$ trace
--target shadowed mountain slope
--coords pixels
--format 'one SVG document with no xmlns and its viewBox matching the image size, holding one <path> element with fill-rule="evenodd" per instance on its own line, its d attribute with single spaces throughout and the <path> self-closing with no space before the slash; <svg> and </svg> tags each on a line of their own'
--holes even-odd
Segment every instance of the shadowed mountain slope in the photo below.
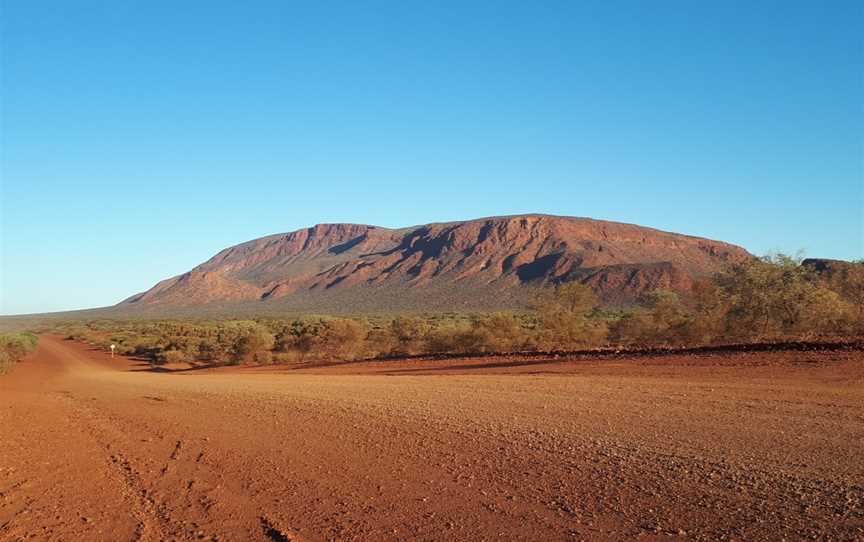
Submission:
<svg viewBox="0 0 864 542">
<path fill-rule="evenodd" d="M 323 224 L 285 234 L 272 235 L 227 248 L 185 274 L 162 281 L 149 290 L 121 302 L 120 307 L 148 306 L 187 307 L 230 302 L 253 302 L 263 307 L 309 310 L 375 311 L 398 310 L 455 310 L 517 307 L 523 304 L 532 288 L 574 280 L 590 285 L 606 304 L 627 304 L 648 289 L 664 288 L 686 292 L 695 277 L 710 275 L 724 265 L 751 257 L 745 250 L 734 245 L 627 224 L 589 219 L 540 215 L 520 215 L 392 229 L 356 224 Z"/>
</svg>

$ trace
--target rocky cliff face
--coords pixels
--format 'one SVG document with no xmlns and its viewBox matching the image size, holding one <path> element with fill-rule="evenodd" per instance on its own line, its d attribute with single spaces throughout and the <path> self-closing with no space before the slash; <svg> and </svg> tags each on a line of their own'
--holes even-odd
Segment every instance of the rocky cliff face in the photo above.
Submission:
<svg viewBox="0 0 864 542">
<path fill-rule="evenodd" d="M 285 234 L 268 236 L 225 249 L 187 273 L 158 283 L 153 289 L 125 300 L 123 305 L 193 305 L 233 301 L 275 302 L 298 296 L 313 306 L 316 295 L 338 300 L 344 291 L 345 304 L 372 291 L 382 299 L 388 298 L 388 291 L 398 291 L 400 297 L 417 298 L 417 309 L 424 309 L 424 298 L 432 291 L 439 297 L 448 291 L 465 298 L 503 294 L 501 299 L 516 299 L 513 293 L 531 286 L 542 286 L 576 279 L 591 286 L 606 303 L 626 303 L 645 291 L 663 287 L 686 292 L 695 277 L 711 274 L 726 264 L 751 257 L 743 248 L 721 242 L 671 233 L 633 225 L 588 219 L 537 215 L 521 215 L 394 229 L 352 224 L 324 224 Z M 454 301 L 454 308 L 466 305 Z"/>
</svg>

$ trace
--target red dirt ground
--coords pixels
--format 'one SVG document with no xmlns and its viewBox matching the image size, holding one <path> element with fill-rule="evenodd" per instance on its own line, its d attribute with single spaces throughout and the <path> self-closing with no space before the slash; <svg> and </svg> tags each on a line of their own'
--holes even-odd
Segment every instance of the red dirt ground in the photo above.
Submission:
<svg viewBox="0 0 864 542">
<path fill-rule="evenodd" d="M 146 364 L 94 351 L 82 345 L 43 335 L 37 350 L 0 381 L 0 540 L 620 540 L 732 540 L 864 540 L 864 352 L 774 352 L 559 361 L 511 358 L 369 362 L 297 369 L 262 368 L 152 373 Z"/>
</svg>

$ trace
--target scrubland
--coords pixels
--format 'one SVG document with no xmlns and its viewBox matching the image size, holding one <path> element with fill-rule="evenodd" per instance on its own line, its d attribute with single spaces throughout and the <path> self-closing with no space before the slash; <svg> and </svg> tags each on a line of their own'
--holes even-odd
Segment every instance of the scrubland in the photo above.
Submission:
<svg viewBox="0 0 864 542">
<path fill-rule="evenodd" d="M 653 290 L 636 307 L 601 309 L 590 290 L 574 282 L 541 292 L 526 311 L 506 313 L 188 320 L 99 320 L 44 324 L 37 347 L 0 380 L 0 540 L 466 540 L 800 540 L 860 540 L 864 534 L 864 491 L 860 447 L 864 434 L 864 353 L 859 266 L 829 280 L 783 256 L 737 266 L 696 286 L 688 297 Z M 2 339 L 17 359 L 35 343 L 35 336 Z M 745 347 L 689 348 L 734 343 Z M 120 355 L 112 357 L 106 348 L 113 343 Z"/>
<path fill-rule="evenodd" d="M 23 332 L 19 333 L 6 333 L 0 334 L 0 375 L 9 370 L 12 364 L 18 361 L 28 353 L 34 349 L 38 341 L 38 337 L 32 333 Z"/>
<path fill-rule="evenodd" d="M 601 308 L 592 291 L 579 283 L 566 283 L 538 292 L 528 310 L 477 314 L 443 313 L 430 315 L 411 314 L 346 317 L 312 316 L 281 318 L 186 320 L 98 320 L 53 324 L 51 328 L 72 338 L 105 348 L 115 343 L 119 353 L 146 358 L 154 363 L 233 364 L 272 364 L 335 360 L 343 361 L 417 355 L 569 351 L 607 347 L 616 348 L 674 347 L 757 342 L 847 340 L 864 335 L 864 264 L 854 264 L 846 274 L 826 279 L 788 256 L 780 255 L 734 265 L 714 277 L 698 281 L 686 297 L 664 289 L 647 292 L 637 306 L 615 309 Z"/>
</svg>

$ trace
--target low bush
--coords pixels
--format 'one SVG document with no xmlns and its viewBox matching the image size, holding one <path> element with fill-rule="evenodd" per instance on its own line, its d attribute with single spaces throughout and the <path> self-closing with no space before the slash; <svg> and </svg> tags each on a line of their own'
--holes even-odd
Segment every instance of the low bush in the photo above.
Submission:
<svg viewBox="0 0 864 542">
<path fill-rule="evenodd" d="M 31 333 L 5 333 L 0 335 L 0 375 L 6 372 L 12 367 L 10 366 L 18 361 L 34 349 L 38 341 L 38 337 Z"/>
<path fill-rule="evenodd" d="M 258 351 L 253 354 L 252 359 L 253 362 L 260 365 L 268 365 L 273 363 L 273 354 L 269 351 L 266 350 L 262 351 Z"/>
<path fill-rule="evenodd" d="M 602 311 L 591 288 L 573 281 L 537 293 L 530 312 L 478 314 L 447 313 L 428 315 L 371 316 L 364 318 L 299 317 L 280 319 L 202 321 L 186 320 L 72 322 L 58 327 L 69 337 L 96 345 L 116 344 L 119 352 L 166 363 L 169 359 L 218 363 L 298 363 L 310 360 L 349 360 L 394 355 L 572 350 L 608 345 L 639 346 L 672 345 L 698 345 L 725 342 L 832 338 L 864 335 L 864 264 L 850 264 L 831 276 L 819 275 L 792 257 L 781 255 L 735 263 L 716 276 L 695 281 L 690 292 L 680 295 L 666 290 L 647 291 L 634 306 L 612 312 Z M 0 361 L 19 355 L 19 346 L 0 347 Z"/>
<path fill-rule="evenodd" d="M 388 327 L 390 342 L 390 353 L 397 355 L 410 355 L 422 352 L 424 348 L 424 342 L 431 329 L 430 323 L 418 317 L 404 316 L 400 316 L 393 319 Z"/>
<path fill-rule="evenodd" d="M 274 336 L 265 326 L 258 324 L 253 324 L 243 331 L 237 338 L 234 343 L 232 351 L 232 360 L 236 362 L 250 361 L 257 355 L 264 352 L 269 352 L 274 346 Z"/>
<path fill-rule="evenodd" d="M 507 352 L 524 350 L 530 346 L 529 332 L 518 317 L 512 313 L 506 312 L 497 312 L 489 315 L 477 317 L 472 321 L 472 328 L 475 336 L 472 340 L 477 343 L 480 351 L 485 352 Z"/>
<path fill-rule="evenodd" d="M 432 330 L 426 336 L 426 351 L 429 353 L 459 353 L 464 354 L 478 352 L 482 351 L 483 343 L 482 337 L 472 325 L 453 325 Z"/>
<path fill-rule="evenodd" d="M 323 359 L 340 360 L 352 360 L 362 356 L 367 332 L 366 326 L 361 322 L 349 319 L 334 319 L 325 322 L 324 328 L 316 345 L 316 351 Z"/>
<path fill-rule="evenodd" d="M 179 350 L 168 350 L 157 353 L 156 362 L 159 364 L 165 364 L 180 363 L 190 361 L 190 357 L 186 352 Z"/>
<path fill-rule="evenodd" d="M 289 352 L 299 356 L 301 360 L 313 351 L 320 341 L 320 337 L 324 329 L 324 323 L 320 319 L 311 321 L 305 320 L 296 320 L 285 326 L 281 330 L 276 336 L 275 343 L 275 349 L 279 352 L 287 353 Z"/>
<path fill-rule="evenodd" d="M 571 350 L 596 346 L 604 343 L 608 333 L 607 325 L 604 319 L 596 317 L 599 303 L 591 288 L 576 282 L 570 282 L 558 286 L 553 290 L 540 292 L 535 298 L 534 307 L 539 317 L 539 328 L 535 338 L 537 347 L 542 350 Z"/>
<path fill-rule="evenodd" d="M 271 354 L 271 359 L 273 364 L 289 364 L 298 363 L 303 361 L 303 357 L 299 353 L 295 352 L 276 352 Z"/>
</svg>

